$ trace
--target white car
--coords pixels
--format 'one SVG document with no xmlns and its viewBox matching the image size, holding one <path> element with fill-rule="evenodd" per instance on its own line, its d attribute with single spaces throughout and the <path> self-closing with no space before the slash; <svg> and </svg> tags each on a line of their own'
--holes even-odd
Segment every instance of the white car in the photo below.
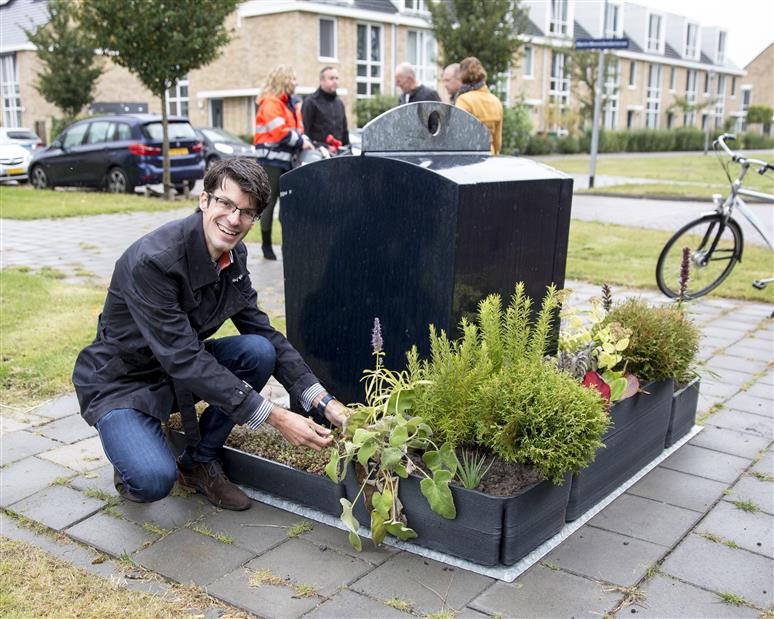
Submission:
<svg viewBox="0 0 774 619">
<path fill-rule="evenodd" d="M 0 141 L 0 182 L 14 180 L 22 183 L 26 183 L 28 179 L 28 171 L 29 165 L 32 155 L 30 151 L 18 144 Z"/>
<path fill-rule="evenodd" d="M 18 144 L 31 152 L 43 146 L 43 142 L 38 135 L 29 129 L 25 128 L 18 128 L 0 127 L 0 144 L 9 142 Z"/>
</svg>

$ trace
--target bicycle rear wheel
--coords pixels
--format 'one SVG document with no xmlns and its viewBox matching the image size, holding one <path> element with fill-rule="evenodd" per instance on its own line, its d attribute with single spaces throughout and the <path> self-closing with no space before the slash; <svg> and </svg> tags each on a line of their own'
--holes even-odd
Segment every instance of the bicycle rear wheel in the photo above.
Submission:
<svg viewBox="0 0 774 619">
<path fill-rule="evenodd" d="M 657 284 L 662 293 L 671 298 L 680 297 L 680 277 L 683 249 L 687 247 L 690 251 L 689 275 L 685 297 L 689 299 L 701 297 L 718 287 L 728 276 L 741 258 L 743 242 L 742 232 L 736 221 L 730 219 L 722 226 L 722 216 L 718 214 L 710 214 L 688 223 L 675 233 L 662 250 L 657 262 L 656 273 Z"/>
</svg>

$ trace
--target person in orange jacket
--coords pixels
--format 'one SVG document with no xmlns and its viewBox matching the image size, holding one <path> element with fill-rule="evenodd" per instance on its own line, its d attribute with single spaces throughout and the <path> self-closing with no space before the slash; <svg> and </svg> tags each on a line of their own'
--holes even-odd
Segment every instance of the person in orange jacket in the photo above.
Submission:
<svg viewBox="0 0 774 619">
<path fill-rule="evenodd" d="M 503 106 L 499 99 L 490 92 L 486 84 L 487 73 L 481 63 L 476 57 L 470 56 L 460 61 L 460 79 L 462 84 L 457 93 L 455 104 L 478 119 L 490 131 L 492 138 L 490 153 L 496 155 L 500 153 L 502 140 L 503 112 Z"/>
<path fill-rule="evenodd" d="M 291 168 L 292 157 L 303 149 L 313 149 L 312 143 L 304 134 L 300 99 L 294 96 L 296 85 L 296 73 L 289 65 L 278 65 L 269 73 L 263 86 L 261 95 L 256 99 L 257 109 L 255 124 L 254 142 L 257 159 L 267 173 L 271 189 L 268 206 L 262 211 L 260 223 L 262 238 L 262 248 L 264 259 L 276 260 L 271 241 L 271 235 L 274 207 L 279 194 L 279 177 Z"/>
</svg>

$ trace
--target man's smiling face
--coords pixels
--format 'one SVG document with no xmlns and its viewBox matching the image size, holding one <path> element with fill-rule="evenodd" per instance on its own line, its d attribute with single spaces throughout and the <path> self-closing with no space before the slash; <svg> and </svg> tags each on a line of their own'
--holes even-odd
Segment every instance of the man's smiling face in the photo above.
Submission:
<svg viewBox="0 0 774 619">
<path fill-rule="evenodd" d="M 209 194 L 205 192 L 200 193 L 199 207 L 203 214 L 203 229 L 209 255 L 215 260 L 219 259 L 222 254 L 231 250 L 243 239 L 254 224 L 250 216 L 256 213 L 254 204 L 252 204 L 248 195 L 235 183 L 227 177 L 221 186 Z"/>
</svg>

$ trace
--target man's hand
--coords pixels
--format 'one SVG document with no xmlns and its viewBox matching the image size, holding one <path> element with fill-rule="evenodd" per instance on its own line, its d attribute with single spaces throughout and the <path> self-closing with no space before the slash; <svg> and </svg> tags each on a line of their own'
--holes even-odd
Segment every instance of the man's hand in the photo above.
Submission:
<svg viewBox="0 0 774 619">
<path fill-rule="evenodd" d="M 345 429 L 348 418 L 352 411 L 337 400 L 331 400 L 325 408 L 325 416 L 327 420 L 337 427 Z"/>
<path fill-rule="evenodd" d="M 331 431 L 316 423 L 312 419 L 302 416 L 280 407 L 274 406 L 271 413 L 266 421 L 280 432 L 292 445 L 309 447 L 318 451 L 332 442 Z"/>
</svg>

